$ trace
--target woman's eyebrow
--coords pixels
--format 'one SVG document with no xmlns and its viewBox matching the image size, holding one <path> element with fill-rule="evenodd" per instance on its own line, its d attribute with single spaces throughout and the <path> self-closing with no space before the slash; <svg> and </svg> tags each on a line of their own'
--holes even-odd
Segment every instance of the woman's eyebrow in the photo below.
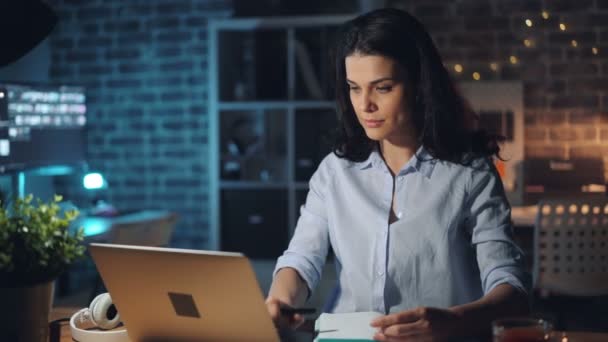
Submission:
<svg viewBox="0 0 608 342">
<path fill-rule="evenodd" d="M 376 84 L 384 81 L 391 80 L 389 81 L 393 81 L 397 80 L 393 77 L 383 77 L 378 79 L 377 79 L 370 82 L 371 85 Z M 357 85 L 357 83 L 351 80 L 347 79 L 347 82 L 353 84 L 353 85 Z"/>
</svg>

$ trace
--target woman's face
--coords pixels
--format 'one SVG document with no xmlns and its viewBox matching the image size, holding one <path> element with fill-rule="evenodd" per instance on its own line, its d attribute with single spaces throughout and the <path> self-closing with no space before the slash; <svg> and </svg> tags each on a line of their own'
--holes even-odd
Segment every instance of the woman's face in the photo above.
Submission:
<svg viewBox="0 0 608 342">
<path fill-rule="evenodd" d="M 407 84 L 404 69 L 391 58 L 378 55 L 368 55 L 354 54 L 346 57 L 345 61 L 346 75 L 351 102 L 359 122 L 370 139 L 377 141 L 388 140 L 395 143 L 406 141 L 413 137 L 408 136 L 412 129 L 408 91 L 411 88 Z"/>
</svg>

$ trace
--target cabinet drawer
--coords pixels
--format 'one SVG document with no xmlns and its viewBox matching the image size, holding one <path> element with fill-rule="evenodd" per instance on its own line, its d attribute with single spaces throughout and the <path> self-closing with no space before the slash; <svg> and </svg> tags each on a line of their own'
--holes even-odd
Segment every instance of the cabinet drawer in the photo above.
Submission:
<svg viewBox="0 0 608 342">
<path fill-rule="evenodd" d="M 251 258 L 274 259 L 281 255 L 288 245 L 287 190 L 261 190 L 257 189 L 235 190 L 221 190 L 221 250 L 240 252 Z"/>
</svg>

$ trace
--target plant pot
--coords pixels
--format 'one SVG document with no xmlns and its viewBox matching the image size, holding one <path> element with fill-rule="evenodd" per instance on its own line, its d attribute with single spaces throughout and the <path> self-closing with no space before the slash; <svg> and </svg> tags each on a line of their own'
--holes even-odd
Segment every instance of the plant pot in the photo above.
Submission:
<svg viewBox="0 0 608 342">
<path fill-rule="evenodd" d="M 31 286 L 10 288 L 0 288 L 0 301 L 2 308 L 0 311 L 0 336 L 3 341 L 28 342 L 46 342 L 48 338 L 48 327 L 49 313 L 52 305 L 54 285 L 52 281 Z"/>
</svg>

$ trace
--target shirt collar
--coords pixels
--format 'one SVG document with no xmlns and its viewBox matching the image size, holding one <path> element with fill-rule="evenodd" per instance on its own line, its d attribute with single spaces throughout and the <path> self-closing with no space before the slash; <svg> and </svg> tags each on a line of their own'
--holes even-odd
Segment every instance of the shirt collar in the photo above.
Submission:
<svg viewBox="0 0 608 342">
<path fill-rule="evenodd" d="M 383 163 L 383 161 L 378 151 L 378 148 L 376 144 L 370 153 L 367 159 L 359 164 L 359 169 L 364 170 L 369 168 L 373 166 L 373 167 L 377 167 L 381 164 L 378 163 Z"/>
<path fill-rule="evenodd" d="M 420 146 L 415 154 L 406 164 L 401 171 L 400 174 L 404 173 L 411 168 L 421 173 L 430 179 L 434 169 L 437 159 L 433 158 L 423 146 Z M 379 169 L 384 167 L 384 162 L 376 146 L 371 152 L 367 159 L 359 164 L 359 168 L 362 170 L 372 167 Z"/>
</svg>

